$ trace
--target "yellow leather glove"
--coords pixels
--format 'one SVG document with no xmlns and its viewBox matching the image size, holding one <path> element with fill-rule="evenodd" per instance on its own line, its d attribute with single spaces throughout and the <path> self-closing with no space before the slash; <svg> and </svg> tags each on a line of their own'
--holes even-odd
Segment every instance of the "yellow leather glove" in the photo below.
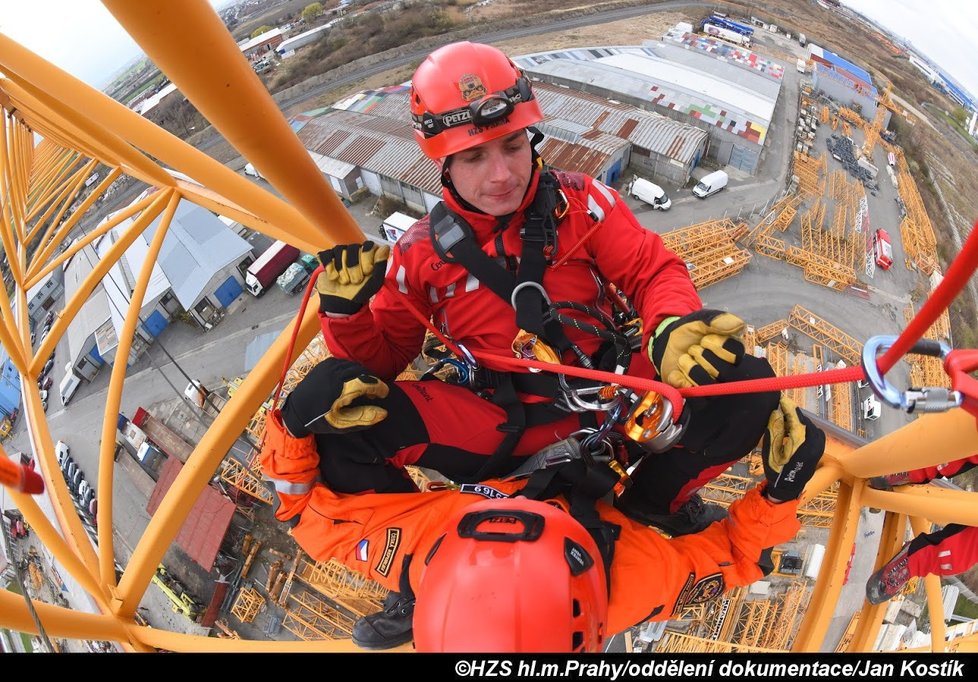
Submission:
<svg viewBox="0 0 978 682">
<path fill-rule="evenodd" d="M 762 440 L 762 460 L 768 482 L 766 493 L 768 497 L 776 501 L 786 501 L 798 498 L 815 471 L 824 450 L 825 434 L 805 416 L 793 401 L 782 397 L 777 408 L 769 417 L 767 428 Z"/>
<path fill-rule="evenodd" d="M 649 343 L 648 354 L 661 379 L 674 387 L 682 388 L 713 383 L 727 367 L 738 365 L 744 354 L 744 346 L 739 338 L 745 327 L 744 321 L 730 313 L 715 310 L 703 309 L 682 317 L 665 319 Z"/>
<path fill-rule="evenodd" d="M 359 364 L 337 358 L 327 358 L 309 372 L 288 396 L 281 410 L 283 423 L 294 437 L 301 438 L 311 433 L 335 433 L 357 431 L 373 425 L 385 419 L 388 413 L 382 403 L 389 393 L 388 385 L 370 374 Z"/>
<path fill-rule="evenodd" d="M 320 311 L 340 315 L 349 315 L 357 312 L 380 290 L 385 276 L 387 262 L 390 252 L 389 246 L 378 246 L 369 240 L 360 244 L 338 245 L 331 249 L 319 252 L 318 256 L 324 268 L 317 280 L 316 287 L 320 297 Z"/>
</svg>

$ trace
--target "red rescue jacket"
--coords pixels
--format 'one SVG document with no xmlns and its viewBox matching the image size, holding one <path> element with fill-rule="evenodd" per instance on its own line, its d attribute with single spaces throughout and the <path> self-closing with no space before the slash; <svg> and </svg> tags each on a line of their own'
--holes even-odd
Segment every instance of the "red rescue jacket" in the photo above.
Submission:
<svg viewBox="0 0 978 682">
<path fill-rule="evenodd" d="M 394 246 L 384 285 L 367 308 L 344 318 L 320 314 L 325 342 L 334 355 L 364 364 L 375 375 L 383 379 L 394 379 L 420 352 L 426 329 L 405 307 L 405 298 L 440 329 L 472 351 L 512 356 L 512 342 L 518 331 L 513 308 L 480 282 L 460 264 L 443 262 L 433 247 L 427 216 L 416 223 Z M 630 298 L 644 322 L 645 344 L 661 320 L 672 315 L 682 316 L 703 307 L 681 259 L 664 247 L 661 237 L 641 226 L 616 191 L 584 174 L 554 172 L 570 208 L 558 227 L 558 244 L 552 263 L 545 271 L 543 284 L 552 302 L 569 300 L 611 312 L 602 282 L 612 281 Z M 497 218 L 463 208 L 446 189 L 443 193 L 448 208 L 469 222 L 479 243 L 490 257 L 520 257 L 523 245 L 520 234 L 525 212 L 537 189 L 540 173 L 534 172 L 523 204 L 501 232 L 496 232 Z M 569 339 L 590 355 L 600 346 L 600 339 L 574 328 L 564 327 Z"/>
</svg>

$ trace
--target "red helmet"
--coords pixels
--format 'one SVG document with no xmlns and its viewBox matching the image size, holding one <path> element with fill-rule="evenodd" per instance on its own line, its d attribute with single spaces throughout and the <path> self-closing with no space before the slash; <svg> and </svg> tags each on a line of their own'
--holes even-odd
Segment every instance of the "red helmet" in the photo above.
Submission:
<svg viewBox="0 0 978 682">
<path fill-rule="evenodd" d="M 601 651 L 607 619 L 607 592 L 604 567 L 597 546 L 586 530 L 566 512 L 543 502 L 516 498 L 483 501 L 462 509 L 449 523 L 449 532 L 439 539 L 428 556 L 417 593 L 413 627 L 416 648 L 420 651 L 466 652 L 566 652 Z"/>
<path fill-rule="evenodd" d="M 459 42 L 442 47 L 428 56 L 413 75 L 410 97 L 412 117 L 416 138 L 424 154 L 434 160 L 450 156 L 455 153 L 525 128 L 544 119 L 526 76 L 504 53 L 493 47 L 477 43 Z"/>
</svg>

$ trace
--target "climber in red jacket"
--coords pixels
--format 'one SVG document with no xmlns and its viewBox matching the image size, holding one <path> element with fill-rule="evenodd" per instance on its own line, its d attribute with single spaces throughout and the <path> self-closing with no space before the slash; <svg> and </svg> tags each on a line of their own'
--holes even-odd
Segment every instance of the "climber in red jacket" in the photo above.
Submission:
<svg viewBox="0 0 978 682">
<path fill-rule="evenodd" d="M 316 283 L 324 338 L 333 356 L 314 369 L 287 400 L 282 412 L 284 423 L 297 438 L 315 433 L 323 479 L 333 492 L 408 492 L 417 490 L 402 467 L 409 464 L 435 469 L 456 483 L 473 483 L 509 474 L 529 456 L 584 429 L 598 429 L 614 404 L 599 394 L 600 384 L 549 372 L 512 372 L 490 356 L 519 357 L 663 380 L 678 387 L 774 376 L 768 361 L 745 355 L 740 339 L 745 323 L 731 313 L 703 309 L 685 265 L 653 232 L 642 227 L 615 190 L 584 174 L 547 169 L 536 150 L 543 135 L 532 126 L 544 117 L 527 76 L 496 47 L 458 42 L 433 52 L 415 72 L 409 97 L 416 142 L 440 172 L 444 199 L 390 248 L 368 242 L 340 245 L 319 254 L 324 268 Z M 627 515 L 676 535 L 700 530 L 723 515 L 724 509 L 703 503 L 695 491 L 756 446 L 779 394 L 773 392 L 690 400 L 655 448 L 626 444 L 634 484 L 616 503 Z M 423 348 L 427 321 L 452 341 L 460 355 L 444 360 L 455 369 L 454 381 L 394 381 Z M 323 400 L 335 401 L 335 410 L 322 411 Z"/>
</svg>

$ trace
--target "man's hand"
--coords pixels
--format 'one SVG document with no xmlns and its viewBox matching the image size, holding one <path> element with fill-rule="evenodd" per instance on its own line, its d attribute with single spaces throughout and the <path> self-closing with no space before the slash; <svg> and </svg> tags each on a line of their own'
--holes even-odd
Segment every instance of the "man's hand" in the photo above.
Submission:
<svg viewBox="0 0 978 682">
<path fill-rule="evenodd" d="M 386 263 L 391 251 L 388 246 L 378 246 L 369 240 L 359 244 L 339 245 L 318 254 L 324 270 L 317 279 L 316 287 L 320 297 L 320 308 L 322 312 L 340 315 L 349 315 L 357 312 L 381 289 L 385 275 Z"/>
<path fill-rule="evenodd" d="M 732 366 L 738 365 L 744 354 L 744 347 L 739 337 L 743 331 L 746 324 L 740 318 L 730 313 L 715 310 L 704 309 L 669 321 L 655 333 L 649 345 L 648 352 L 661 380 L 675 387 L 680 388 L 714 383 L 722 372 Z"/>
<path fill-rule="evenodd" d="M 825 434 L 811 422 L 791 400 L 782 397 L 778 408 L 773 411 L 769 418 L 767 429 L 763 437 L 762 450 L 762 459 L 768 483 L 766 493 L 772 501 L 781 502 L 796 499 L 800 496 L 805 486 L 814 474 L 825 447 Z"/>
<path fill-rule="evenodd" d="M 311 370 L 288 396 L 282 408 L 282 420 L 292 436 L 300 438 L 312 433 L 342 433 L 360 430 L 380 422 L 387 417 L 387 409 L 375 403 L 389 396 L 389 388 L 387 384 L 370 374 L 360 365 L 347 360 L 328 358 Z"/>
</svg>

